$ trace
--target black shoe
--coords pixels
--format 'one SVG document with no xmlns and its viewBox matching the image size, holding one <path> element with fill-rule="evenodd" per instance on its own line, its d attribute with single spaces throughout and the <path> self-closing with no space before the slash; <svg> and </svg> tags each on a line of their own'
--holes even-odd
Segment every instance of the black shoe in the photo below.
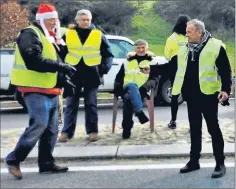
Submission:
<svg viewBox="0 0 236 189">
<path fill-rule="evenodd" d="M 212 178 L 219 178 L 224 176 L 226 172 L 226 168 L 224 164 L 219 165 L 221 164 L 217 164 L 215 168 L 213 173 L 212 174 Z"/>
<path fill-rule="evenodd" d="M 199 170 L 200 169 L 200 165 L 198 161 L 189 161 L 186 165 L 186 166 L 180 169 L 180 173 L 187 173 L 192 171 Z"/>
<path fill-rule="evenodd" d="M 123 139 L 129 139 L 131 135 L 131 131 L 129 131 L 123 130 L 123 131 L 122 135 Z"/>
<path fill-rule="evenodd" d="M 149 121 L 148 117 L 147 117 L 143 111 L 140 111 L 135 114 L 137 118 L 138 118 L 140 123 L 143 124 Z"/>
<path fill-rule="evenodd" d="M 170 123 L 168 125 L 169 128 L 172 129 L 176 129 L 176 122 L 174 121 L 170 121 Z"/>
<path fill-rule="evenodd" d="M 68 171 L 68 167 L 62 167 L 57 165 L 53 163 L 54 164 L 44 165 L 39 167 L 39 173 L 64 173 Z"/>
</svg>

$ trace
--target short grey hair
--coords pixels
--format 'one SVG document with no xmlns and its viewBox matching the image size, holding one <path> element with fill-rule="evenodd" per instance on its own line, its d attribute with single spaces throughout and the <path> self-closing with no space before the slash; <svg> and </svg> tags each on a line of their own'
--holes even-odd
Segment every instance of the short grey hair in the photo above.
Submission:
<svg viewBox="0 0 236 189">
<path fill-rule="evenodd" d="M 135 48 L 137 46 L 143 45 L 148 46 L 148 42 L 146 40 L 142 39 L 139 39 L 135 41 L 134 44 Z"/>
<path fill-rule="evenodd" d="M 205 31 L 205 25 L 203 21 L 196 19 L 195 19 L 188 21 L 187 24 L 193 24 L 195 26 L 196 30 L 202 33 L 206 32 Z"/>
<path fill-rule="evenodd" d="M 90 19 L 92 19 L 92 15 L 90 11 L 86 9 L 82 9 L 78 11 L 77 11 L 75 19 L 76 21 L 80 15 L 85 15 L 89 16 Z"/>
</svg>

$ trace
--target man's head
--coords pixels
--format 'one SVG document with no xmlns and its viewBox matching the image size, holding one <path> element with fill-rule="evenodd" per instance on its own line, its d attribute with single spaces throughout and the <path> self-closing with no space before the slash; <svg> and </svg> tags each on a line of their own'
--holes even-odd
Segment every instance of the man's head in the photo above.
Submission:
<svg viewBox="0 0 236 189">
<path fill-rule="evenodd" d="M 144 56 L 147 52 L 148 48 L 148 44 L 146 40 L 140 39 L 139 39 L 135 41 L 134 44 L 135 51 L 138 56 Z"/>
<path fill-rule="evenodd" d="M 90 11 L 85 9 L 81 9 L 83 10 L 79 10 L 76 15 L 75 20 L 76 22 L 80 28 L 85 29 L 90 28 L 91 25 L 92 15 Z"/>
<path fill-rule="evenodd" d="M 58 19 L 56 18 L 48 18 L 50 19 L 45 19 L 44 22 L 45 26 L 48 31 L 55 31 L 55 30 L 57 23 Z"/>
<path fill-rule="evenodd" d="M 62 37 L 60 35 L 60 22 L 58 18 L 58 14 L 56 10 L 55 6 L 46 3 L 42 3 L 41 5 L 40 3 L 38 10 L 36 14 L 36 19 L 42 28 L 44 32 L 46 37 L 51 41 L 54 39 L 50 38 L 50 34 L 48 33 L 55 32 L 56 32 L 56 37 L 58 38 Z"/>
<path fill-rule="evenodd" d="M 192 20 L 188 22 L 187 21 L 186 36 L 188 37 L 188 41 L 191 43 L 198 43 L 200 42 L 205 31 L 205 26 L 203 22 L 197 19 L 194 19 Z"/>
</svg>

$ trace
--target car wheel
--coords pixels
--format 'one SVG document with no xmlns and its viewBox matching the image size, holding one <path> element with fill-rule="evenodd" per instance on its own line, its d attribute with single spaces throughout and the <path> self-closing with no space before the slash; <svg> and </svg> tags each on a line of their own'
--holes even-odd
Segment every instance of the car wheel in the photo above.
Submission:
<svg viewBox="0 0 236 189">
<path fill-rule="evenodd" d="M 23 98 L 21 92 L 20 93 L 17 89 L 15 92 L 15 101 L 16 99 L 21 106 L 22 106 L 24 111 L 27 111 L 27 107 L 26 106 Z"/>
<path fill-rule="evenodd" d="M 170 105 L 172 96 L 171 94 L 172 88 L 171 82 L 170 80 L 166 80 L 163 84 L 161 88 L 160 96 L 161 100 L 164 105 Z M 178 103 L 179 105 L 183 103 L 183 98 L 181 94 L 178 99 Z"/>
</svg>

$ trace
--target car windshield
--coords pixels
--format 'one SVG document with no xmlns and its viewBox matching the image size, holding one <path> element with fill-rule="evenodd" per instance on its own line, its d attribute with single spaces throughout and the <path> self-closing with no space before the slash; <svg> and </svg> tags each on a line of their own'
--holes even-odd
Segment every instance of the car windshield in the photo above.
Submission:
<svg viewBox="0 0 236 189">
<path fill-rule="evenodd" d="M 1 49 L 0 51 L 0 55 L 7 55 L 12 54 L 10 55 L 14 54 L 14 49 Z"/>
<path fill-rule="evenodd" d="M 113 39 L 109 39 L 110 44 L 112 52 L 115 58 L 120 58 L 125 59 L 127 57 L 127 53 L 133 51 L 133 45 L 130 43 L 126 41 L 122 40 Z"/>
</svg>

